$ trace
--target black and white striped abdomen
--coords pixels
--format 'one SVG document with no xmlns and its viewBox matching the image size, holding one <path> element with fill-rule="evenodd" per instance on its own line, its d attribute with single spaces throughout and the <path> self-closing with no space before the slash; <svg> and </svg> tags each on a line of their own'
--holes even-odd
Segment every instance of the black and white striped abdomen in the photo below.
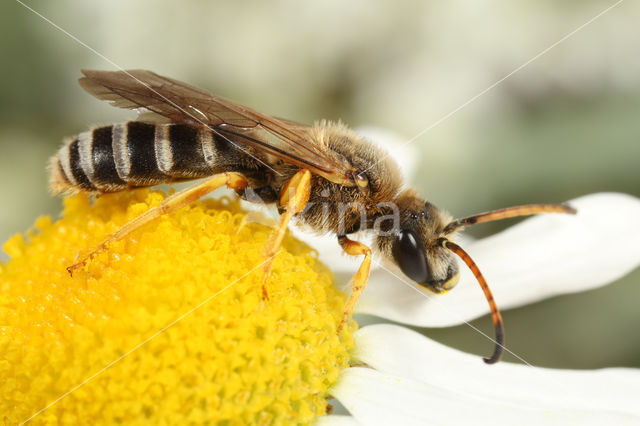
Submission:
<svg viewBox="0 0 640 426">
<path fill-rule="evenodd" d="M 206 128 L 199 128 L 183 124 L 159 124 L 132 121 L 98 128 L 82 133 L 72 140 L 64 144 L 51 160 L 51 170 L 50 185 L 53 192 L 57 193 L 68 189 L 95 192 L 114 192 L 137 186 L 148 186 L 181 179 L 197 178 L 211 175 L 222 170 L 227 156 L 236 150 L 228 141 L 214 134 Z"/>
</svg>

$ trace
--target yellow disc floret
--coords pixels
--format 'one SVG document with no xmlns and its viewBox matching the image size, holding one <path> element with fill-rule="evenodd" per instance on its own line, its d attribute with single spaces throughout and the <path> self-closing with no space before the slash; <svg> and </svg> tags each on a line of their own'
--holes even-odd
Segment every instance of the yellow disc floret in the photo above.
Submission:
<svg viewBox="0 0 640 426">
<path fill-rule="evenodd" d="M 46 216 L 37 220 L 34 232 L 14 236 L 3 246 L 11 259 L 0 267 L 0 423 L 17 424 L 28 419 L 34 424 L 280 424 L 307 423 L 327 411 L 327 391 L 348 364 L 355 322 L 336 335 L 346 297 L 334 288 L 331 273 L 320 264 L 309 247 L 287 235 L 266 284 L 269 300 L 263 300 L 262 249 L 272 229 L 249 220 L 236 202 L 208 200 L 194 204 L 144 226 L 90 261 L 87 267 L 70 277 L 65 268 L 100 242 L 110 232 L 164 199 L 163 193 L 141 190 L 129 193 L 103 196 L 91 202 L 85 194 L 66 199 L 63 218 L 55 222 Z"/>
</svg>

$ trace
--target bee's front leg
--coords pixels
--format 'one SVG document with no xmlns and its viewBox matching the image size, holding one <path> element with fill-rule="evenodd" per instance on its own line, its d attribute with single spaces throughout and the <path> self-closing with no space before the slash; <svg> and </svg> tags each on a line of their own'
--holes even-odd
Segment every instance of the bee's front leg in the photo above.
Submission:
<svg viewBox="0 0 640 426">
<path fill-rule="evenodd" d="M 272 233 L 264 248 L 264 255 L 267 260 L 263 266 L 265 281 L 262 286 L 263 298 L 267 299 L 268 295 L 266 287 L 266 282 L 270 274 L 273 260 L 283 240 L 289 222 L 294 215 L 302 211 L 307 204 L 309 199 L 311 187 L 311 174 L 309 170 L 302 169 L 295 174 L 287 183 L 282 190 L 279 199 L 280 205 L 284 207 L 284 211 L 280 217 L 280 221 L 277 227 Z"/>
<path fill-rule="evenodd" d="M 241 174 L 233 172 L 228 172 L 215 175 L 205 180 L 176 193 L 168 197 L 157 206 L 150 209 L 125 224 L 120 228 L 111 234 L 86 256 L 78 262 L 66 268 L 72 276 L 75 270 L 85 266 L 88 261 L 99 253 L 107 249 L 109 244 L 122 239 L 132 232 L 149 222 L 163 215 L 171 213 L 197 200 L 218 188 L 225 185 L 232 189 L 241 190 L 245 188 L 247 184 L 246 178 Z"/>
<path fill-rule="evenodd" d="M 344 251 L 350 255 L 364 255 L 364 258 L 357 272 L 352 280 L 352 293 L 346 303 L 342 319 L 338 327 L 337 332 L 339 333 L 347 320 L 351 315 L 360 296 L 367 284 L 370 271 L 372 258 L 372 253 L 370 248 L 364 244 L 350 239 L 343 235 L 338 237 L 338 241 Z"/>
</svg>

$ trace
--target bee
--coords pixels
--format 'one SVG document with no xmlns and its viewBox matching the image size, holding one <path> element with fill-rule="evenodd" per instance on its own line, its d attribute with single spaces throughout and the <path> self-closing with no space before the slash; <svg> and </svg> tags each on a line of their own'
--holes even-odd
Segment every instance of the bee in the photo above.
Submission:
<svg viewBox="0 0 640 426">
<path fill-rule="evenodd" d="M 66 142 L 50 160 L 50 188 L 54 194 L 69 192 L 110 193 L 171 182 L 204 178 L 193 185 L 168 197 L 159 205 L 146 211 L 106 237 L 102 243 L 67 269 L 72 274 L 109 245 L 156 218 L 173 212 L 222 186 L 227 186 L 246 199 L 249 190 L 264 203 L 276 203 L 282 216 L 265 245 L 263 297 L 268 298 L 266 283 L 273 258 L 280 246 L 289 222 L 293 217 L 316 232 L 336 234 L 338 244 L 349 255 L 362 256 L 363 260 L 352 281 L 352 292 L 347 301 L 338 331 L 351 314 L 367 283 L 372 261 L 372 249 L 348 236 L 359 231 L 375 231 L 374 248 L 381 257 L 396 264 L 406 277 L 434 293 L 443 293 L 454 287 L 460 277 L 456 255 L 472 270 L 489 303 L 496 334 L 494 353 L 484 361 L 493 364 L 501 358 L 504 342 L 503 321 L 486 281 L 473 260 L 451 237 L 465 226 L 493 220 L 540 213 L 576 213 L 569 205 L 535 204 L 497 210 L 456 220 L 404 185 L 398 165 L 384 152 L 341 124 L 322 121 L 311 126 L 267 115 L 182 82 L 144 70 L 116 71 L 83 70 L 79 83 L 90 94 L 117 107 L 144 111 L 139 119 L 89 130 Z"/>
</svg>

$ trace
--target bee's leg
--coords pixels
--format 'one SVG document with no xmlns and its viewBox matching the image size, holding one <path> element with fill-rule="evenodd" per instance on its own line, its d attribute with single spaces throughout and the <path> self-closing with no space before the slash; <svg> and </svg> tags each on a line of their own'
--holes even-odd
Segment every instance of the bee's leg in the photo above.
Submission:
<svg viewBox="0 0 640 426">
<path fill-rule="evenodd" d="M 302 169 L 293 176 L 282 189 L 279 200 L 281 206 L 284 206 L 284 211 L 280 217 L 280 221 L 277 227 L 272 233 L 264 248 L 264 255 L 267 260 L 263 267 L 265 279 L 265 283 L 269 276 L 274 256 L 277 252 L 285 235 L 288 223 L 293 216 L 303 210 L 309 200 L 311 185 L 311 174 L 308 170 Z M 262 285 L 263 296 L 265 300 L 268 296 L 265 284 Z"/>
<path fill-rule="evenodd" d="M 342 236 L 338 236 L 338 241 L 344 251 L 350 255 L 364 255 L 364 258 L 357 272 L 354 276 L 352 282 L 352 293 L 347 301 L 341 322 L 340 323 L 337 330 L 339 332 L 353 312 L 355 306 L 367 283 L 370 271 L 372 258 L 371 248 L 359 242 L 351 240 L 344 235 Z"/>
<path fill-rule="evenodd" d="M 246 178 L 241 174 L 232 172 L 218 174 L 172 195 L 163 200 L 159 205 L 148 210 L 125 224 L 120 228 L 109 236 L 88 255 L 78 262 L 68 267 L 67 270 L 71 275 L 77 269 L 83 267 L 92 258 L 97 254 L 107 249 L 108 245 L 123 238 L 145 224 L 163 215 L 171 213 L 199 199 L 207 194 L 224 185 L 237 190 L 243 189 L 247 184 Z"/>
</svg>

